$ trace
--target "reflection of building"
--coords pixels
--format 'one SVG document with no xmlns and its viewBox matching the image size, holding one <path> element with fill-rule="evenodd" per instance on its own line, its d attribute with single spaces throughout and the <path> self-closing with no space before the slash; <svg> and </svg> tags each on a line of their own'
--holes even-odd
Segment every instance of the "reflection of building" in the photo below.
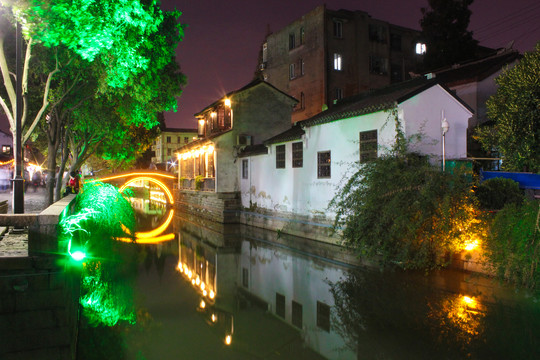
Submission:
<svg viewBox="0 0 540 360">
<path fill-rule="evenodd" d="M 419 31 L 394 25 L 373 18 L 364 11 L 330 10 L 321 5 L 287 26 L 267 36 L 262 51 L 262 58 L 259 67 L 260 77 L 299 100 L 292 117 L 293 122 L 306 119 L 320 113 L 325 105 L 331 108 L 336 100 L 408 79 L 408 73 L 415 69 L 417 63 L 422 57 L 414 52 Z"/>
<path fill-rule="evenodd" d="M 246 240 L 247 227 L 224 227 L 219 224 L 205 222 L 200 226 L 188 221 L 178 221 L 177 228 L 179 243 L 179 267 L 183 276 L 201 296 L 205 308 L 198 311 L 208 311 L 209 326 L 217 326 L 220 321 L 235 321 L 232 328 L 229 323 L 223 329 L 225 334 L 233 328 L 245 327 L 232 335 L 232 342 L 238 341 L 246 344 L 246 338 L 235 338 L 236 334 L 278 328 L 278 332 L 258 341 L 262 341 L 268 349 L 274 338 L 279 338 L 280 353 L 285 357 L 292 347 L 307 348 L 327 358 L 356 359 L 355 354 L 345 348 L 344 340 L 332 329 L 331 311 L 334 301 L 328 281 L 336 281 L 345 276 L 346 268 L 315 256 L 301 255 L 289 246 L 304 240 L 284 236 L 281 241 L 288 246 L 276 246 L 270 243 L 275 233 L 259 229 L 249 229 L 250 241 Z M 309 246 L 311 253 L 331 254 L 338 253 L 343 257 L 345 252 L 334 252 L 329 249 L 332 245 Z M 281 348 L 287 333 L 293 340 L 288 349 Z M 253 346 L 255 351 L 260 351 L 256 344 L 251 343 L 245 346 Z M 348 260 L 355 260 L 352 255 Z"/>
<path fill-rule="evenodd" d="M 155 166 L 161 170 L 177 172 L 175 152 L 177 149 L 188 143 L 193 141 L 194 137 L 196 138 L 197 134 L 196 129 L 180 129 L 168 128 L 163 130 L 153 143 L 151 150 L 156 154 L 152 157 L 151 161 Z"/>
</svg>

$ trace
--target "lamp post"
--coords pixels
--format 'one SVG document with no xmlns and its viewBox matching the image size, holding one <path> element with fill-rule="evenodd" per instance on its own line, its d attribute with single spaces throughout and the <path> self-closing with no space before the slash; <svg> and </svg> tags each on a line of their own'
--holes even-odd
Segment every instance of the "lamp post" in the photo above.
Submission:
<svg viewBox="0 0 540 360">
<path fill-rule="evenodd" d="M 17 21 L 16 34 L 16 115 L 16 122 L 14 144 L 14 165 L 13 192 L 13 200 L 12 205 L 14 214 L 19 214 L 24 213 L 24 188 L 23 167 L 23 159 L 21 126 L 23 105 L 22 92 L 22 33 L 21 24 Z"/>
<path fill-rule="evenodd" d="M 444 110 L 442 118 L 443 117 L 441 126 L 442 130 L 442 167 L 443 173 L 445 170 L 445 159 L 446 155 L 445 142 L 445 136 L 449 129 L 449 124 L 445 117 L 444 116 Z"/>
</svg>

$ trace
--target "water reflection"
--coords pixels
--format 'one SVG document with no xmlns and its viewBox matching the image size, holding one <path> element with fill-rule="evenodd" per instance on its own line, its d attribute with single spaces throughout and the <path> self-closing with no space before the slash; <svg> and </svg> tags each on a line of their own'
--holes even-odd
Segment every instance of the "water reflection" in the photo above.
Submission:
<svg viewBox="0 0 540 360">
<path fill-rule="evenodd" d="M 384 272 L 346 264 L 353 258 L 334 246 L 244 226 L 227 226 L 185 216 L 175 216 L 171 228 L 164 232 L 176 234 L 175 239 L 155 244 L 125 244 L 140 263 L 136 274 L 135 301 L 137 308 L 137 327 L 125 332 L 123 338 L 127 345 L 125 358 L 164 359 L 182 358 L 197 359 L 251 359 L 255 358 L 296 359 L 540 359 L 540 308 L 535 299 L 495 284 L 491 280 L 461 272 L 443 271 L 426 276 L 422 273 Z"/>
</svg>

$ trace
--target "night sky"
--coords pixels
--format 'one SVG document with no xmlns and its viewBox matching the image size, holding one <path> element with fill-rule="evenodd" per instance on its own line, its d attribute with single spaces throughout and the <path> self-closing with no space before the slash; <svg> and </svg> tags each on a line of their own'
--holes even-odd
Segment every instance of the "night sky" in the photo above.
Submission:
<svg viewBox="0 0 540 360">
<path fill-rule="evenodd" d="M 177 49 L 177 60 L 183 72 L 188 78 L 188 84 L 179 100 L 178 112 L 166 114 L 167 127 L 183 127 L 196 128 L 196 122 L 193 115 L 228 92 L 235 90 L 250 82 L 256 67 L 259 50 L 269 26 L 271 31 L 277 31 L 324 2 L 321 0 L 304 0 L 298 1 L 282 0 L 162 0 L 162 8 L 166 10 L 179 9 L 183 14 L 180 18 L 181 23 L 188 24 L 184 40 Z M 476 0 L 471 6 L 472 15 L 469 29 L 475 33 L 474 37 L 484 46 L 497 48 L 506 46 L 511 40 L 515 40 L 514 48 L 522 52 L 532 50 L 536 42 L 540 40 L 540 2 L 536 0 Z M 421 7 L 427 7 L 427 0 L 328 0 L 326 4 L 328 9 L 335 10 L 341 9 L 366 11 L 374 18 L 402 26 L 420 30 Z"/>
</svg>

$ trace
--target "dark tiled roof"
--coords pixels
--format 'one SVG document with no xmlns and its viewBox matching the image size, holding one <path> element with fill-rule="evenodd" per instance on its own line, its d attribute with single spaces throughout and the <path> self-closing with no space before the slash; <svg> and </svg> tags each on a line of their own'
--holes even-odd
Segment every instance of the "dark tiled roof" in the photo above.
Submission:
<svg viewBox="0 0 540 360">
<path fill-rule="evenodd" d="M 271 138 L 264 141 L 265 146 L 266 145 L 274 143 L 284 142 L 289 141 L 301 139 L 301 138 L 303 134 L 304 136 L 305 132 L 299 125 L 294 125 L 293 127 Z"/>
<path fill-rule="evenodd" d="M 428 80 L 422 76 L 414 79 L 392 85 L 355 96 L 341 100 L 330 109 L 325 111 L 305 120 L 296 123 L 303 127 L 316 125 L 375 112 L 392 108 L 396 103 L 400 103 L 428 88 L 437 84 L 436 80 Z"/>
<path fill-rule="evenodd" d="M 256 144 L 258 145 L 250 145 L 245 147 L 239 152 L 238 156 L 241 157 L 245 157 L 255 155 L 267 154 L 268 153 L 268 149 L 265 145 L 261 144 Z"/>
<path fill-rule="evenodd" d="M 449 86 L 467 83 L 473 81 L 480 81 L 500 70 L 505 66 L 521 58 L 522 56 L 519 52 L 511 50 L 513 51 L 506 51 L 478 60 L 472 61 L 433 71 L 436 77 L 440 82 Z"/>
<path fill-rule="evenodd" d="M 206 107 L 193 116 L 198 116 L 205 112 L 208 109 L 212 108 L 218 104 L 223 98 L 228 98 L 236 94 L 261 84 L 265 84 L 271 88 L 287 97 L 288 97 L 297 102 L 299 102 L 295 98 L 284 92 L 280 90 L 271 84 L 260 79 L 256 79 L 239 89 L 230 92 L 226 94 L 222 97 Z"/>
<path fill-rule="evenodd" d="M 178 128 L 165 128 L 161 130 L 162 134 L 164 132 L 178 132 L 178 133 L 182 132 L 197 133 L 198 130 L 196 129 Z"/>
</svg>

